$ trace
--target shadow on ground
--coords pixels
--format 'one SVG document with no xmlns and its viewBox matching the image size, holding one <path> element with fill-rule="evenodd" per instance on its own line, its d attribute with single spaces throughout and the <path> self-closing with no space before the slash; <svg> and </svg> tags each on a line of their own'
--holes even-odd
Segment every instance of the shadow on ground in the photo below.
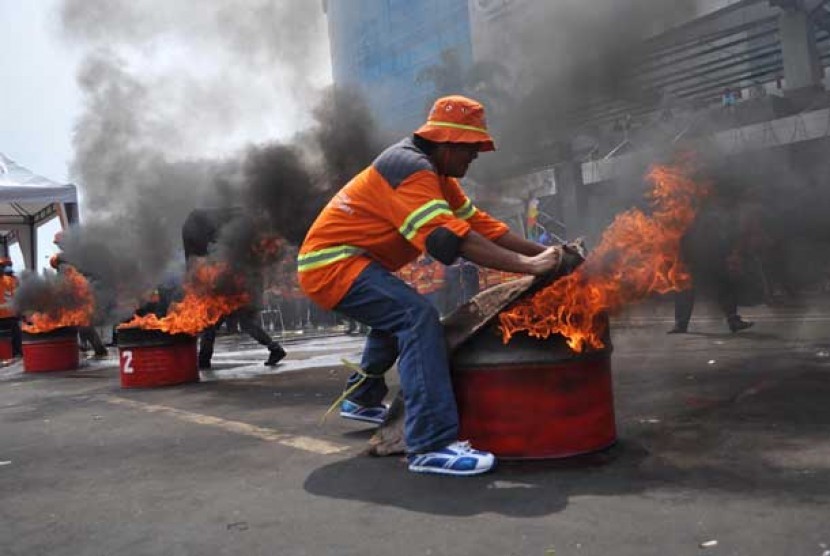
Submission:
<svg viewBox="0 0 830 556">
<path fill-rule="evenodd" d="M 467 516 L 490 512 L 509 516 L 526 517 L 556 513 L 566 508 L 569 497 L 581 495 L 613 495 L 641 491 L 645 483 L 636 484 L 624 478 L 636 475 L 647 455 L 646 451 L 635 443 L 623 442 L 602 452 L 561 461 L 537 462 L 501 462 L 496 472 L 476 477 L 450 477 L 409 473 L 402 458 L 377 458 L 361 456 L 331 464 L 316 470 L 305 480 L 304 489 L 311 494 L 339 499 L 346 499 L 397 507 L 413 511 L 438 515 Z"/>
<path fill-rule="evenodd" d="M 705 367 L 693 383 L 684 373 L 652 374 L 640 366 L 642 374 L 617 390 L 617 396 L 626 398 L 626 408 L 618 415 L 619 443 L 607 451 L 565 460 L 545 462 L 501 462 L 496 472 L 479 477 L 463 478 L 409 474 L 402 459 L 376 459 L 364 456 L 337 462 L 314 470 L 303 484 L 306 491 L 318 496 L 359 501 L 437 515 L 462 516 L 492 513 L 516 517 L 542 516 L 563 511 L 573 497 L 635 495 L 655 489 L 682 497 L 709 494 L 761 498 L 773 504 L 794 500 L 824 508 L 830 499 L 830 385 L 828 368 L 802 355 L 773 361 L 762 356 L 748 357 L 720 368 Z M 642 396 L 653 380 L 659 380 L 658 397 Z M 655 412 L 660 419 L 640 419 Z"/>
</svg>

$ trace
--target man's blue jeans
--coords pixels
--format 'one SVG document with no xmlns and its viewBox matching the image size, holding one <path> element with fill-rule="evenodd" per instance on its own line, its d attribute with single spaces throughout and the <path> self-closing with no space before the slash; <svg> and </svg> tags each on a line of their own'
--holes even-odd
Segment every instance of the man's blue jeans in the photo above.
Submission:
<svg viewBox="0 0 830 556">
<path fill-rule="evenodd" d="M 361 367 L 369 374 L 378 376 L 389 370 L 397 358 L 402 391 L 406 409 L 405 440 L 410 453 L 420 453 L 441 448 L 458 439 L 458 415 L 450 377 L 448 357 L 443 331 L 438 312 L 430 302 L 374 261 L 358 277 L 348 292 L 335 309 L 351 318 L 372 327 L 362 355 Z M 378 405 L 388 391 L 383 377 L 368 380 L 349 396 L 350 401 L 366 406 Z M 359 377 L 353 374 L 348 383 L 353 384 Z"/>
</svg>

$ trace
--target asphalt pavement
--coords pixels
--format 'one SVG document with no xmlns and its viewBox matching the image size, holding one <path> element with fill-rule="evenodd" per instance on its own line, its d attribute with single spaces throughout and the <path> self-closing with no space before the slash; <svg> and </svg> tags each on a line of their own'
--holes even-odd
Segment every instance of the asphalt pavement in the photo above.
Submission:
<svg viewBox="0 0 830 556">
<path fill-rule="evenodd" d="M 290 339 L 286 361 L 273 370 L 263 366 L 267 351 L 245 337 L 219 337 L 213 368 L 199 383 L 155 389 L 121 389 L 116 356 L 104 361 L 86 361 L 78 371 L 27 375 L 18 361 L 0 368 L 0 555 L 401 555 L 631 556 L 696 554 L 830 556 L 830 310 L 822 303 L 745 309 L 742 314 L 756 323 L 751 330 L 732 335 L 712 308 L 698 307 L 688 335 L 669 335 L 671 305 L 658 302 L 631 310 L 613 321 L 613 356 L 618 442 L 609 450 L 565 460 L 501 463 L 494 473 L 469 479 L 410 474 L 401 458 L 372 458 L 362 454 L 373 427 L 322 416 L 348 376 L 341 359 L 358 360 L 363 339 L 342 335 Z"/>
</svg>

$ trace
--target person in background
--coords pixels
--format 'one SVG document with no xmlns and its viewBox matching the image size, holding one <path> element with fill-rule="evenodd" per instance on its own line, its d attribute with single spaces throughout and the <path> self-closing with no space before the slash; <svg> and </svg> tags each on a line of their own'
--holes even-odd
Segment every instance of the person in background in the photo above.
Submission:
<svg viewBox="0 0 830 556">
<path fill-rule="evenodd" d="M 108 357 L 108 351 L 100 337 L 97 330 L 93 325 L 78 327 L 78 332 L 80 343 L 80 349 L 87 352 L 91 346 L 93 353 L 93 357 L 97 359 L 103 359 Z M 50 259 L 50 266 L 59 274 L 65 271 L 70 266 L 61 250 L 54 254 Z M 60 249 L 62 249 L 63 237 L 63 232 L 59 232 L 54 236 L 53 243 Z"/>
<path fill-rule="evenodd" d="M 0 293 L 2 297 L 2 303 L 0 303 L 0 320 L 5 328 L 11 331 L 12 357 L 18 357 L 22 356 L 22 334 L 19 317 L 16 313 L 12 304 L 13 298 L 19 284 L 18 278 L 15 275 L 12 260 L 6 256 L 0 259 L 0 267 L 2 267 L 2 275 L 0 278 L 2 291 Z"/>
<path fill-rule="evenodd" d="M 233 222 L 249 226 L 242 210 L 236 207 L 211 209 L 195 209 L 187 216 L 182 228 L 182 235 L 185 259 L 189 269 L 198 258 L 207 257 L 211 246 L 219 240 L 221 230 Z M 269 350 L 269 356 L 263 365 L 276 366 L 286 355 L 285 350 L 260 325 L 259 309 L 260 299 L 253 299 L 254 294 L 263 297 L 263 277 L 261 272 L 257 275 L 248 277 L 249 281 L 259 283 L 251 287 L 252 301 L 247 305 L 237 310 L 234 315 L 243 331 Z M 213 355 L 217 329 L 222 323 L 222 319 L 203 331 L 200 336 L 198 363 L 200 369 L 210 369 Z"/>
<path fill-rule="evenodd" d="M 754 323 L 746 321 L 738 314 L 740 265 L 738 261 L 742 254 L 742 246 L 747 230 L 742 229 L 737 193 L 733 191 L 715 192 L 704 203 L 681 241 L 681 254 L 692 276 L 693 286 L 687 290 L 675 293 L 675 326 L 667 332 L 673 334 L 687 333 L 697 292 L 702 292 L 713 297 L 724 316 L 729 330 L 734 333 L 750 328 Z"/>
</svg>

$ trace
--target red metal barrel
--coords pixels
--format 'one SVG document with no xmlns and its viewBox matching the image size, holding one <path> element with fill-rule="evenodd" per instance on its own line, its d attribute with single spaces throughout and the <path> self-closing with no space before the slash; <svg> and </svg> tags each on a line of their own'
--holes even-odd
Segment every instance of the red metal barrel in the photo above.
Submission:
<svg viewBox="0 0 830 556">
<path fill-rule="evenodd" d="M 0 318 L 0 360 L 9 360 L 13 358 L 13 347 L 12 342 L 13 332 L 13 328 L 17 322 L 17 318 Z"/>
<path fill-rule="evenodd" d="M 557 335 L 545 340 L 538 340 L 520 333 L 505 346 L 493 324 L 456 350 L 452 362 L 453 381 L 460 419 L 460 438 L 470 440 L 473 446 L 507 459 L 535 459 L 560 458 L 596 451 L 612 445 L 616 440 L 616 435 L 610 357 L 611 352 L 610 339 L 603 350 L 579 354 L 570 350 L 562 337 Z"/>
<path fill-rule="evenodd" d="M 35 334 L 23 332 L 22 337 L 22 345 L 24 368 L 24 372 L 48 372 L 74 370 L 79 367 L 79 354 L 78 335 L 76 327 L 62 327 L 49 332 Z"/>
<path fill-rule="evenodd" d="M 136 329 L 119 329 L 117 336 L 119 352 L 121 388 L 148 388 L 166 386 L 200 381 L 197 363 L 197 338 L 183 334 L 171 335 L 160 331 Z"/>
<path fill-rule="evenodd" d="M 13 352 L 11 335 L 6 333 L 6 331 L 0 331 L 0 360 L 8 360 L 13 359 Z"/>
</svg>

